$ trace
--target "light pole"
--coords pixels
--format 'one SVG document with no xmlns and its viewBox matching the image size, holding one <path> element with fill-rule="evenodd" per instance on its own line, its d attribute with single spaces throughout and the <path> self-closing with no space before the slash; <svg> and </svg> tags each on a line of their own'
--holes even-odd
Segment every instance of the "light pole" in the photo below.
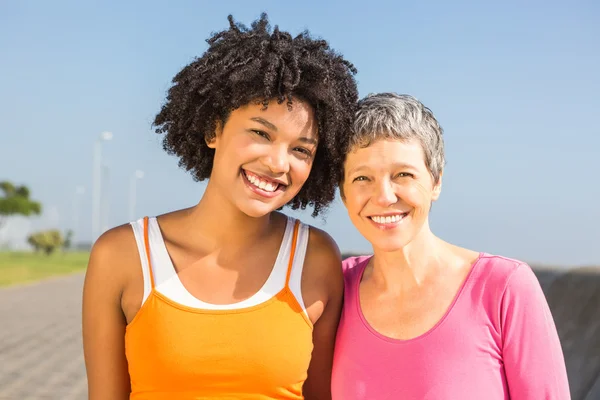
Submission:
<svg viewBox="0 0 600 400">
<path fill-rule="evenodd" d="M 85 186 L 77 186 L 74 193 L 73 202 L 73 206 L 72 213 L 73 211 L 72 232 L 72 243 L 75 244 L 75 239 L 79 232 L 79 200 L 85 192 Z"/>
<path fill-rule="evenodd" d="M 141 170 L 136 170 L 132 175 L 130 179 L 129 203 L 129 221 L 133 221 L 135 217 L 136 199 L 137 184 L 137 180 L 144 178 L 144 172 Z"/>
<path fill-rule="evenodd" d="M 93 160 L 93 167 L 92 210 L 92 244 L 98 238 L 100 230 L 101 199 L 102 171 L 102 142 L 111 140 L 114 135 L 110 132 L 106 131 L 101 133 L 94 143 Z"/>
</svg>

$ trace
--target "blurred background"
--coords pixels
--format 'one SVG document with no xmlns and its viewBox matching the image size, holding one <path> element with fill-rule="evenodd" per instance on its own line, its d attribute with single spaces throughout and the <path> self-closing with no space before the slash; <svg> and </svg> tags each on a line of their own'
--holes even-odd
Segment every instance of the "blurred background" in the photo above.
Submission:
<svg viewBox="0 0 600 400">
<path fill-rule="evenodd" d="M 426 2 L 386 1 L 224 2 L 178 1 L 0 1 L 0 288 L 0 349 L 0 398 L 85 398 L 85 379 L 81 360 L 79 314 L 82 275 L 92 242 L 106 229 L 148 215 L 156 215 L 197 203 L 206 184 L 196 182 L 162 149 L 161 138 L 150 125 L 163 102 L 173 76 L 206 49 L 209 33 L 227 28 L 227 14 L 248 25 L 266 10 L 272 23 L 294 34 L 305 30 L 324 38 L 357 67 L 360 95 L 384 91 L 412 94 L 433 110 L 444 130 L 447 163 L 441 199 L 435 204 L 430 218 L 433 231 L 445 240 L 480 251 L 521 259 L 533 265 L 547 296 L 559 330 L 568 365 L 573 399 L 600 399 L 600 240 L 599 175 L 600 127 L 593 119 L 600 108 L 600 3 L 594 0 L 505 2 L 430 1 Z M 370 253 L 370 245 L 355 232 L 338 198 L 323 217 L 310 218 L 310 211 L 290 213 L 331 233 L 345 254 Z"/>
</svg>

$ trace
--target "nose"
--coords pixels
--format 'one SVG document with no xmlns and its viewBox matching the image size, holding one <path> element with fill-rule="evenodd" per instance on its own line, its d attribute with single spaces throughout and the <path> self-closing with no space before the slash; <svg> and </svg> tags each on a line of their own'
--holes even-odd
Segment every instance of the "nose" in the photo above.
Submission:
<svg viewBox="0 0 600 400">
<path fill-rule="evenodd" d="M 276 174 L 289 173 L 289 156 L 288 151 L 286 146 L 273 146 L 270 150 L 268 154 L 263 157 L 263 164 L 270 169 L 272 173 Z"/>
<path fill-rule="evenodd" d="M 379 206 L 383 207 L 387 207 L 394 204 L 399 200 L 395 192 L 393 186 L 391 182 L 387 180 L 380 183 L 375 190 L 374 197 L 374 202 Z"/>
</svg>

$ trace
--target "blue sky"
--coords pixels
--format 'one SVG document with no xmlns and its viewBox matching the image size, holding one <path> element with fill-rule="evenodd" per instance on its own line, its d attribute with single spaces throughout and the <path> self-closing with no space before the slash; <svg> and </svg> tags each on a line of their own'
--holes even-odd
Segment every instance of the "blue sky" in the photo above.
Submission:
<svg viewBox="0 0 600 400">
<path fill-rule="evenodd" d="M 0 178 L 27 185 L 46 208 L 42 217 L 29 221 L 14 219 L 0 236 L 0 241 L 18 243 L 27 231 L 55 226 L 68 230 L 77 222 L 78 240 L 91 238 L 92 144 L 102 131 L 112 131 L 115 137 L 103 147 L 104 160 L 110 173 L 108 225 L 114 226 L 128 221 L 129 179 L 137 168 L 146 173 L 138 183 L 136 216 L 153 215 L 196 204 L 205 188 L 177 166 L 177 160 L 162 151 L 160 137 L 152 132 L 151 121 L 161 105 L 173 75 L 205 50 L 208 34 L 226 27 L 228 13 L 247 25 L 265 10 L 273 23 L 295 34 L 307 28 L 313 35 L 322 37 L 357 66 L 360 96 L 384 90 L 413 94 L 431 108 L 444 128 L 448 160 L 442 194 L 431 215 L 432 229 L 442 238 L 462 246 L 539 263 L 562 265 L 600 264 L 599 171 L 600 129 L 596 119 L 600 105 L 600 6 L 597 1 L 449 2 L 361 1 L 250 2 L 150 1 L 0 1 Z M 371 248 L 354 230 L 339 200 L 323 219 L 300 214 L 304 220 L 330 232 L 344 251 L 367 252 Z M 74 195 L 81 184 L 87 189 L 82 196 Z"/>
</svg>

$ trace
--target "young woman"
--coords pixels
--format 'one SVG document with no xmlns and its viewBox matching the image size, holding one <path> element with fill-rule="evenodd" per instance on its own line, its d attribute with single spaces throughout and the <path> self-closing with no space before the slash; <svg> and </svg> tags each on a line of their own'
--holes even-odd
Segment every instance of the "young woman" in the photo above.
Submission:
<svg viewBox="0 0 600 400">
<path fill-rule="evenodd" d="M 265 14 L 248 29 L 229 17 L 230 28 L 209 38 L 209 50 L 176 75 L 164 106 L 154 121 L 158 132 L 164 134 L 164 147 L 198 180 L 208 179 L 206 190 L 196 206 L 117 227 L 103 234 L 94 245 L 86 276 L 83 300 L 83 333 L 90 399 L 303 399 L 329 399 L 334 340 L 340 312 L 343 289 L 339 250 L 329 236 L 275 211 L 286 205 L 302 209 L 312 205 L 316 216 L 334 197 L 344 148 L 354 115 L 357 99 L 354 67 L 331 49 L 325 41 L 312 39 L 307 32 L 296 37 L 269 26 Z"/>
<path fill-rule="evenodd" d="M 374 256 L 348 258 L 344 262 L 345 292 L 344 306 L 336 343 L 332 388 L 333 398 L 341 400 L 366 399 L 370 400 L 391 399 L 422 400 L 432 399 L 491 400 L 569 400 L 569 390 L 563 355 L 555 326 L 542 290 L 530 267 L 520 261 L 458 247 L 435 236 L 430 229 L 428 219 L 431 205 L 440 195 L 444 162 L 442 130 L 430 110 L 412 97 L 384 93 L 370 96 L 361 100 L 344 166 L 342 196 L 352 223 L 373 246 Z"/>
</svg>

